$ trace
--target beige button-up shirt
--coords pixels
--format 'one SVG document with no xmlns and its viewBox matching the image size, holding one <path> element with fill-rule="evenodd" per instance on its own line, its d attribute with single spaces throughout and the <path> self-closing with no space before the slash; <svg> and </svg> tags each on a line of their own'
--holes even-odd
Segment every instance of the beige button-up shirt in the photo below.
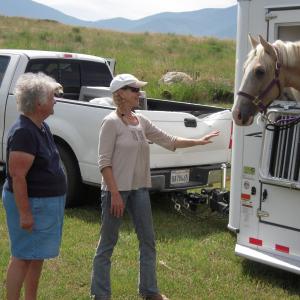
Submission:
<svg viewBox="0 0 300 300">
<path fill-rule="evenodd" d="M 104 118 L 100 131 L 98 151 L 99 155 L 98 163 L 100 171 L 107 166 L 111 166 L 113 175 L 119 191 L 127 191 L 147 187 L 151 187 L 150 164 L 150 152 L 148 140 L 172 151 L 176 151 L 175 146 L 176 137 L 168 134 L 157 127 L 148 119 L 140 114 L 136 114 L 140 123 L 136 126 L 128 125 L 124 124 L 114 111 Z M 107 190 L 107 186 L 103 178 L 102 181 L 102 190 Z"/>
</svg>

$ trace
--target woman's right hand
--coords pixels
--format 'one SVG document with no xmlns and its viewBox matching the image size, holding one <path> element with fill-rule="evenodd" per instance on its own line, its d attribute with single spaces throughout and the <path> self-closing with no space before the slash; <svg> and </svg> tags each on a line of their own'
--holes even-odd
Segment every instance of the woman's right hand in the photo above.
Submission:
<svg viewBox="0 0 300 300">
<path fill-rule="evenodd" d="M 115 193 L 111 193 L 111 204 L 110 213 L 114 216 L 118 218 L 123 216 L 124 211 L 125 207 L 124 202 L 122 198 L 120 193 L 118 192 L 113 192 Z"/>
<path fill-rule="evenodd" d="M 32 231 L 34 223 L 33 217 L 31 212 L 23 212 L 25 213 L 20 213 L 20 227 L 25 230 L 30 231 Z"/>
</svg>

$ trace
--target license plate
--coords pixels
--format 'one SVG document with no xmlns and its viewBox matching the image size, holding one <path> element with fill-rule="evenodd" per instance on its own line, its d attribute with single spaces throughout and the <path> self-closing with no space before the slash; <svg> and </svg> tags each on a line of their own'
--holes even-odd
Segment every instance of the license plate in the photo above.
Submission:
<svg viewBox="0 0 300 300">
<path fill-rule="evenodd" d="M 183 170 L 175 170 L 171 171 L 171 175 L 170 184 L 173 185 L 187 183 L 189 182 L 189 177 L 190 171 L 189 169 L 185 169 Z"/>
</svg>

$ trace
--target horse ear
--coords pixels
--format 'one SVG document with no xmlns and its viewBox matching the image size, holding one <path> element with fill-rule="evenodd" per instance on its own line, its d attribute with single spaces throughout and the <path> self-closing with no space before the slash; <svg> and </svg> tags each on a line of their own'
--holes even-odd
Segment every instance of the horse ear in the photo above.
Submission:
<svg viewBox="0 0 300 300">
<path fill-rule="evenodd" d="M 255 50 L 256 46 L 260 43 L 253 37 L 252 36 L 249 32 L 248 36 L 250 43 L 252 47 L 253 50 L 254 48 Z"/>
<path fill-rule="evenodd" d="M 275 61 L 277 58 L 277 56 L 275 51 L 272 45 L 268 42 L 260 35 L 259 34 L 259 39 L 261 44 L 262 44 L 263 47 L 267 54 L 268 53 Z"/>
</svg>

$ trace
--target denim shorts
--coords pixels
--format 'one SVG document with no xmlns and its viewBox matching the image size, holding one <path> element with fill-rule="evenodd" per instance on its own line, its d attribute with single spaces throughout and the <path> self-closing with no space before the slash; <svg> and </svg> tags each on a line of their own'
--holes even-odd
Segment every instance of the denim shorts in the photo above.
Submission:
<svg viewBox="0 0 300 300">
<path fill-rule="evenodd" d="M 52 258 L 58 256 L 61 242 L 63 224 L 65 201 L 65 195 L 53 197 L 30 197 L 29 200 L 34 221 L 33 229 L 31 232 L 24 230 L 20 227 L 19 214 L 13 193 L 12 193 L 3 188 L 2 197 L 4 206 L 6 213 L 6 218 L 10 241 L 11 253 L 12 256 L 20 259 L 31 260 L 36 260 Z"/>
</svg>

